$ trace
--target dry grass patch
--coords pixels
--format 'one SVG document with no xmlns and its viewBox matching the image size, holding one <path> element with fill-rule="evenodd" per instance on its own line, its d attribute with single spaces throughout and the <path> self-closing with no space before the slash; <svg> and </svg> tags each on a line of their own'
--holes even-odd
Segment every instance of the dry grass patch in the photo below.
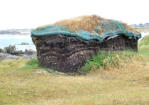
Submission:
<svg viewBox="0 0 149 105">
<path fill-rule="evenodd" d="M 142 105 L 148 105 L 149 94 L 148 93 L 149 89 L 148 80 L 149 68 L 149 64 L 147 61 L 149 58 L 145 57 L 141 58 L 133 58 L 134 60 L 130 63 L 125 63 L 122 68 L 111 68 L 107 70 L 99 70 L 98 72 L 82 76 L 57 75 L 51 74 L 47 75 L 41 74 L 34 74 L 35 71 L 41 69 L 39 68 L 22 69 L 24 64 L 28 61 L 23 59 L 14 61 L 6 62 L 0 62 L 0 105 L 137 105 L 135 104 Z M 1 69 L 6 68 L 3 70 Z"/>
<path fill-rule="evenodd" d="M 91 32 L 95 31 L 95 29 L 99 24 L 101 20 L 102 20 L 104 19 L 100 17 L 95 15 L 90 15 L 92 16 L 82 16 L 70 19 L 68 19 L 56 22 L 55 25 L 59 25 L 68 26 L 71 31 L 85 30 L 89 32 Z"/>
</svg>

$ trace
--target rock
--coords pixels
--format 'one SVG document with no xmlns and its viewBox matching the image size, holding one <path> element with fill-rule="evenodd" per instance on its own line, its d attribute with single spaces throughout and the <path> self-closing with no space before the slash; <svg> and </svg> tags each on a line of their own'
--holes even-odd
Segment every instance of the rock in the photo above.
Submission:
<svg viewBox="0 0 149 105">
<path fill-rule="evenodd" d="M 4 50 L 2 49 L 0 49 L 0 53 L 4 53 Z"/>
<path fill-rule="evenodd" d="M 0 60 L 4 60 L 6 58 L 6 54 L 2 53 L 0 53 Z"/>
<path fill-rule="evenodd" d="M 32 50 L 28 50 L 26 49 L 24 53 L 24 54 L 28 55 L 32 55 L 36 53 L 36 52 Z"/>
<path fill-rule="evenodd" d="M 10 54 L 15 55 L 21 55 L 25 53 L 22 51 L 13 51 L 15 52 L 11 52 Z"/>
<path fill-rule="evenodd" d="M 7 58 L 10 59 L 27 58 L 28 59 L 35 58 L 36 56 L 36 51 L 31 50 L 27 50 L 27 48 L 25 51 L 19 50 L 20 51 L 16 50 L 16 46 L 12 45 L 8 45 L 10 46 L 3 48 L 5 49 L 0 49 L 0 54 L 1 52 L 0 56 L 0 60 L 7 59 Z"/>
<path fill-rule="evenodd" d="M 9 45 L 9 46 L 4 48 L 5 52 L 9 54 L 10 54 L 16 51 L 16 47 L 13 45 Z"/>
<path fill-rule="evenodd" d="M 0 53 L 0 60 L 9 59 L 19 59 L 19 56 L 8 54 L 4 53 Z"/>
<path fill-rule="evenodd" d="M 9 46 L 4 48 L 4 51 L 9 54 L 14 55 L 21 55 L 25 53 L 21 50 L 17 51 L 16 48 L 17 47 L 13 45 L 9 45 Z"/>
<path fill-rule="evenodd" d="M 19 45 L 29 45 L 29 43 L 23 42 Z"/>
<path fill-rule="evenodd" d="M 27 55 L 25 54 L 20 57 L 28 59 L 36 58 L 36 54 L 31 55 Z"/>
<path fill-rule="evenodd" d="M 9 54 L 5 57 L 8 59 L 19 59 L 20 57 L 15 55 L 11 55 Z"/>
</svg>

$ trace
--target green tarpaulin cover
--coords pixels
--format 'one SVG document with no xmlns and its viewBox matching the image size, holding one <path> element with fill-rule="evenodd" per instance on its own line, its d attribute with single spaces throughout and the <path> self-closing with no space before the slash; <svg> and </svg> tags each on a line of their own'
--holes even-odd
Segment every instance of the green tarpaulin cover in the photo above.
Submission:
<svg viewBox="0 0 149 105">
<path fill-rule="evenodd" d="M 47 36 L 60 34 L 62 35 L 69 36 L 78 37 L 86 41 L 94 40 L 98 40 L 96 41 L 102 42 L 105 38 L 109 37 L 113 37 L 119 35 L 124 35 L 130 38 L 139 38 L 137 39 L 141 38 L 141 34 L 137 32 L 129 30 L 125 25 L 118 21 L 114 21 L 115 20 L 111 21 L 106 22 L 108 21 L 106 21 L 100 22 L 98 26 L 94 29 L 94 32 L 90 32 L 83 30 L 71 31 L 68 26 L 56 25 L 51 25 L 40 28 L 35 29 L 31 31 L 31 35 L 34 36 Z M 100 34 L 98 33 L 99 29 L 102 29 L 102 33 Z"/>
</svg>

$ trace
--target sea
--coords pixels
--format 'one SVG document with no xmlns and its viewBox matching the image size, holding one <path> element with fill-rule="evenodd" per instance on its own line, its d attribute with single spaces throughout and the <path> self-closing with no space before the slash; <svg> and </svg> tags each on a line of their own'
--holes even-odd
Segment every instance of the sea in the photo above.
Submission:
<svg viewBox="0 0 149 105">
<path fill-rule="evenodd" d="M 15 45 L 16 46 L 16 50 L 20 50 L 25 51 L 27 48 L 27 50 L 31 50 L 36 51 L 35 45 L 34 45 L 32 41 L 31 36 L 30 34 L 26 35 L 10 35 L 4 34 L 6 35 L 2 34 L 2 36 L 0 33 L 0 48 L 8 47 L 10 45 Z M 143 38 L 145 36 L 148 35 L 149 35 L 149 31 L 148 33 L 141 33 Z M 22 43 L 29 43 L 26 45 L 22 45 Z"/>
<path fill-rule="evenodd" d="M 36 51 L 35 45 L 33 43 L 30 35 L 10 35 L 4 34 L 6 35 L 3 34 L 1 35 L 0 36 L 0 48 L 2 48 L 2 49 L 9 46 L 10 45 L 15 45 L 16 46 L 16 50 L 20 51 L 19 50 L 25 51 L 27 48 L 27 50 L 31 50 Z M 24 43 L 28 43 L 24 45 L 21 44 Z"/>
</svg>

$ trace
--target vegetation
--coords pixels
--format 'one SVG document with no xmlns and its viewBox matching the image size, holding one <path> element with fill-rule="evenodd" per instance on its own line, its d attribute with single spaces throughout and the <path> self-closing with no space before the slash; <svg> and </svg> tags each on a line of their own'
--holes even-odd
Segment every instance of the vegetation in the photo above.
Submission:
<svg viewBox="0 0 149 105">
<path fill-rule="evenodd" d="M 114 29 L 112 28 L 115 27 L 115 31 L 116 31 L 118 27 L 117 28 L 117 24 L 116 26 L 117 22 L 113 20 L 109 19 L 106 19 L 96 15 L 90 15 L 86 16 L 81 16 L 69 19 L 66 19 L 58 21 L 53 25 L 63 26 L 67 26 L 68 27 L 70 31 L 77 32 L 75 31 L 83 30 L 87 31 L 91 33 L 95 33 L 95 29 L 96 31 L 100 36 L 103 32 L 104 34 L 107 30 L 107 29 L 112 31 L 114 31 L 110 29 Z M 119 26 L 122 25 L 126 27 L 127 29 L 128 30 L 134 32 L 136 32 L 136 30 L 135 30 L 130 26 L 125 23 L 122 22 L 121 21 Z M 45 28 L 49 26 L 50 25 L 45 25 L 40 27 L 39 26 L 38 30 L 44 29 Z M 112 27 L 109 27 L 108 26 L 105 28 L 104 28 L 102 23 L 108 24 Z M 36 29 L 35 31 L 37 31 Z"/>
<path fill-rule="evenodd" d="M 80 16 L 75 18 L 69 19 L 64 20 L 56 22 L 55 25 L 59 25 L 68 26 L 71 31 L 85 30 L 89 32 L 93 32 L 98 25 L 99 25 L 99 21 L 104 20 L 104 19 L 99 16 L 93 15 L 89 16 Z"/>
<path fill-rule="evenodd" d="M 140 51 L 149 51 L 149 35 L 147 36 L 146 36 L 140 41 L 139 46 Z"/>
<path fill-rule="evenodd" d="M 21 59 L 14 61 L 4 61 L 0 62 L 0 104 L 3 105 L 104 105 L 137 105 L 135 104 L 142 105 L 147 105 L 149 104 L 148 100 L 149 96 L 148 92 L 149 90 L 148 86 L 149 78 L 149 62 L 147 57 L 142 56 L 140 57 L 132 57 L 131 63 L 127 62 L 120 64 L 124 66 L 118 67 L 108 68 L 101 68 L 93 72 L 86 75 L 79 76 L 61 75 L 54 75 L 50 73 L 48 74 L 37 74 L 36 71 L 45 69 L 39 67 L 37 68 L 23 69 L 27 64 L 35 64 L 33 63 L 27 63 L 28 60 Z"/>
<path fill-rule="evenodd" d="M 147 36 L 145 36 L 139 43 L 139 54 L 138 52 L 128 51 L 130 50 L 123 52 L 99 52 L 99 54 L 98 55 L 93 57 L 92 60 L 88 60 L 84 67 L 82 67 L 79 71 L 80 73 L 84 73 L 95 72 L 97 69 L 97 71 L 102 68 L 105 69 L 113 68 L 113 67 L 117 68 L 121 68 L 123 65 L 123 63 L 130 62 L 130 64 L 134 57 L 135 58 L 141 56 L 138 54 L 145 55 L 149 55 L 149 35 Z"/>
<path fill-rule="evenodd" d="M 38 60 L 36 58 L 32 58 L 34 59 L 29 60 L 24 67 L 24 69 L 34 69 L 38 68 Z"/>
<path fill-rule="evenodd" d="M 68 75 L 62 75 L 49 73 L 43 74 L 45 73 L 37 73 L 38 70 L 43 71 L 48 70 L 37 66 L 37 59 L 27 60 L 28 59 L 8 60 L 4 60 L 0 62 L 0 105 L 149 105 L 149 93 L 148 95 L 149 87 L 149 50 L 143 49 L 143 45 L 147 48 L 148 44 L 144 45 L 146 43 L 146 38 L 141 41 L 139 45 L 139 53 L 129 51 L 123 52 L 112 52 L 114 53 L 106 52 L 100 52 L 98 56 L 94 56 L 92 60 L 88 61 L 86 65 L 79 72 L 91 72 L 86 75 L 76 75 L 72 76 Z"/>
<path fill-rule="evenodd" d="M 82 67 L 79 71 L 80 73 L 84 73 L 95 72 L 97 69 L 97 71 L 102 68 L 105 69 L 113 68 L 114 67 L 119 68 L 124 65 L 121 65 L 126 62 L 131 61 L 132 58 L 137 56 L 137 53 L 135 52 L 130 51 L 120 52 L 106 52 L 102 51 L 104 52 L 98 52 L 100 53 L 96 56 L 95 56 L 90 60 L 88 60 L 84 67 Z"/>
</svg>

